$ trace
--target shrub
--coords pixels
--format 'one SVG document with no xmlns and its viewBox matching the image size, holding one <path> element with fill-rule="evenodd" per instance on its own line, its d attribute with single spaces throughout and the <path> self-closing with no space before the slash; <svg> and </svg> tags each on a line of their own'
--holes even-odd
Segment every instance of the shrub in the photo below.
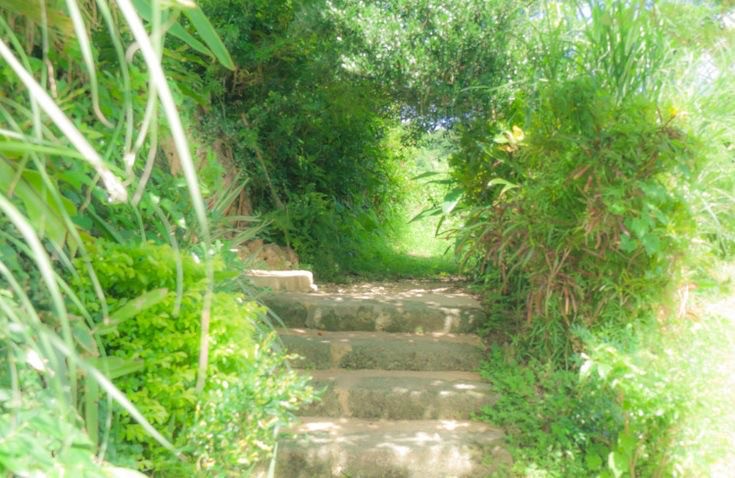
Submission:
<svg viewBox="0 0 735 478">
<path fill-rule="evenodd" d="M 117 379 L 116 384 L 157 428 L 168 431 L 175 445 L 194 460 L 177 461 L 170 453 L 157 446 L 146 432 L 125 413 L 116 411 L 117 417 L 113 426 L 113 459 L 126 460 L 125 455 L 142 455 L 138 467 L 167 475 L 192 474 L 195 468 L 205 470 L 216 468 L 227 473 L 241 473 L 257 461 L 269 457 L 279 428 L 288 424 L 296 407 L 311 398 L 311 392 L 305 381 L 287 370 L 283 355 L 274 351 L 272 337 L 261 338 L 255 331 L 265 312 L 264 308 L 236 293 L 215 291 L 211 315 L 209 375 L 204 395 L 196 395 L 195 390 L 200 333 L 199 328 L 204 289 L 204 269 L 191 257 L 183 257 L 183 292 L 179 299 L 176 292 L 176 253 L 168 246 L 145 244 L 139 246 L 119 245 L 98 241 L 89 246 L 91 262 L 107 295 L 112 317 L 123 318 L 110 324 L 99 324 L 107 333 L 104 340 L 108 353 L 125 363 L 136 364 L 134 371 Z M 224 431 L 235 429 L 239 439 L 223 450 L 219 445 L 192 447 L 191 442 L 205 444 L 213 439 L 214 430 Z M 75 285 L 80 290 L 91 290 L 85 278 Z M 265 375 L 280 386 L 261 386 Z M 239 412 L 239 421 L 220 409 Z M 246 390 L 251 393 L 232 396 L 232 390 Z M 87 299 L 87 309 L 94 310 L 91 294 Z M 218 274 L 224 274 L 221 261 Z"/>
<path fill-rule="evenodd" d="M 516 476 L 557 478 L 594 476 L 602 470 L 608 442 L 615 437 L 620 425 L 619 415 L 613 399 L 592 385 L 580 386 L 576 372 L 558 369 L 553 364 L 532 360 L 526 363 L 518 361 L 509 351 L 495 347 L 481 369 L 483 377 L 488 379 L 499 396 L 498 403 L 484 408 L 480 414 L 481 418 L 504 428 L 508 434 L 508 442 L 514 457 L 514 464 L 503 472 Z"/>
<path fill-rule="evenodd" d="M 197 406 L 196 420 L 189 432 L 187 439 L 188 448 L 198 456 L 198 467 L 210 474 L 233 476 L 242 476 L 242 470 L 250 468 L 265 456 L 270 456 L 274 451 L 274 435 L 291 421 L 293 413 L 301 404 L 312 400 L 312 391 L 303 376 L 294 371 L 286 371 L 286 356 L 274 353 L 271 348 L 275 335 L 265 338 L 253 351 L 252 365 L 237 375 L 228 378 L 219 373 L 213 378 L 214 384 Z"/>
<path fill-rule="evenodd" d="M 478 255 L 480 262 L 489 263 L 498 271 L 499 286 L 504 292 L 515 288 L 523 297 L 527 322 L 553 322 L 562 325 L 561 332 L 569 337 L 569 327 L 576 322 L 591 325 L 599 321 L 628 322 L 651 315 L 681 267 L 681 260 L 695 235 L 694 222 L 687 199 L 687 185 L 696 170 L 695 141 L 677 126 L 676 115 L 662 116 L 656 103 L 642 96 L 634 96 L 621 103 L 598 89 L 593 81 L 578 79 L 552 85 L 541 92 L 540 108 L 524 133 L 518 127 L 495 138 L 484 160 L 495 176 L 481 197 L 481 203 L 469 211 L 466 228 L 459 233 L 458 243 L 465 254 Z M 547 336 L 534 345 L 540 352 L 559 356 Z"/>
<path fill-rule="evenodd" d="M 93 477 L 102 476 L 102 469 L 95 460 L 95 447 L 83 429 L 81 421 L 75 412 L 64 404 L 47 385 L 41 374 L 50 373 L 45 367 L 45 362 L 31 343 L 23 339 L 28 331 L 9 321 L 9 309 L 4 308 L 0 318 L 0 353 L 2 357 L 0 371 L 0 476 L 65 476 Z M 5 307 L 11 304 L 5 290 L 0 290 Z M 11 313 L 22 312 L 19 308 Z"/>
<path fill-rule="evenodd" d="M 463 196 L 466 225 L 455 234 L 466 264 L 482 280 L 491 310 L 502 312 L 489 329 L 513 334 L 511 348 L 521 360 L 507 365 L 492 359 L 485 371 L 503 397 L 497 410 L 486 410 L 485 415 L 506 427 L 517 458 L 512 472 L 525 476 L 709 476 L 731 458 L 731 422 L 730 390 L 723 392 L 722 363 L 731 364 L 731 334 L 719 319 L 692 307 L 692 297 L 714 284 L 709 268 L 732 252 L 732 32 L 721 29 L 722 13 L 713 5 L 687 2 L 571 2 L 566 18 L 562 3 L 531 20 L 543 35 L 529 51 L 529 87 L 518 91 L 513 102 L 488 121 L 477 121 L 463 132 L 462 152 L 453 158 L 454 177 Z M 693 40 L 692 32 L 705 33 Z"/>
</svg>

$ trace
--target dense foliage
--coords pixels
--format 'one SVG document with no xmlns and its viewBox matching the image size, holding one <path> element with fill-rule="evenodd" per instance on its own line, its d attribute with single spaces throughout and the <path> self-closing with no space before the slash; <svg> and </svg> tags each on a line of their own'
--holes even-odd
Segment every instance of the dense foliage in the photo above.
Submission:
<svg viewBox="0 0 735 478">
<path fill-rule="evenodd" d="M 265 318 L 265 310 L 243 294 L 239 274 L 243 266 L 230 249 L 253 235 L 246 218 L 226 216 L 227 208 L 242 186 L 224 177 L 224 167 L 208 145 L 198 145 L 196 158 L 189 152 L 196 135 L 186 138 L 184 125 L 191 126 L 194 107 L 209 102 L 193 67 L 215 59 L 228 69 L 235 66 L 213 27 L 198 7 L 160 10 L 159 2 L 63 2 L 51 1 L 38 4 L 4 3 L 0 9 L 0 75 L 3 86 L 0 95 L 0 356 L 0 474 L 17 476 L 110 476 L 113 462 L 166 476 L 212 474 L 240 476 L 272 454 L 278 428 L 287 424 L 299 403 L 310 399 L 311 389 L 289 368 Z M 227 426 L 239 439 L 226 444 L 212 441 L 212 432 Z M 237 382 L 238 395 L 228 396 L 228 384 Z M 175 40 L 163 43 L 163 24 Z"/>
<path fill-rule="evenodd" d="M 112 453 L 119 460 L 137 456 L 138 465 L 166 474 L 194 474 L 196 470 L 242 473 L 272 451 L 277 430 L 292 419 L 291 412 L 309 395 L 305 378 L 285 369 L 285 356 L 270 350 L 271 338 L 260 344 L 254 330 L 263 322 L 264 308 L 238 293 L 219 291 L 214 293 L 210 333 L 210 377 L 202 398 L 195 391 L 199 334 L 199 317 L 206 284 L 203 266 L 190 258 L 183 258 L 184 288 L 177 294 L 177 270 L 175 253 L 170 247 L 147 244 L 135 246 L 98 242 L 89 247 L 89 259 L 107 296 L 108 305 L 114 312 L 110 323 L 97 326 L 106 337 L 107 355 L 121 364 L 129 364 L 131 372 L 120 377 L 116 383 L 153 425 L 168 432 L 177 447 L 192 458 L 183 464 L 157 446 L 143 428 L 124 412 L 117 412 L 112 431 Z M 89 292 L 79 294 L 88 311 L 96 312 L 95 298 L 88 277 L 71 283 L 76 290 Z M 236 439 L 224 440 L 227 431 Z"/>
<path fill-rule="evenodd" d="M 231 149 L 236 169 L 243 172 L 248 183 L 247 190 L 255 210 L 271 222 L 266 238 L 294 247 L 305 263 L 310 264 L 321 277 L 332 277 L 351 271 L 351 261 L 369 246 L 369 236 L 381 237 L 390 227 L 380 225 L 393 221 L 400 202 L 403 159 L 401 151 L 388 146 L 389 133 L 397 126 L 387 113 L 391 106 L 380 82 L 350 72 L 343 64 L 345 48 L 326 2 L 245 2 L 222 0 L 208 0 L 202 4 L 212 20 L 222 26 L 222 36 L 236 65 L 236 71 L 211 70 L 213 106 L 202 118 L 203 129 Z"/>
<path fill-rule="evenodd" d="M 275 433 L 312 392 L 288 367 L 261 309 L 243 289 L 241 247 L 256 236 L 294 248 L 319 278 L 450 273 L 452 261 L 423 262 L 414 254 L 440 255 L 443 242 L 426 237 L 437 227 L 454 242 L 465 273 L 475 281 L 490 313 L 485 332 L 504 346 L 493 348 L 483 372 L 503 398 L 481 415 L 506 429 L 515 458 L 511 476 L 705 476 L 726 465 L 734 417 L 726 405 L 733 325 L 722 297 L 733 290 L 717 272 L 732 256 L 735 239 L 733 14 L 728 2 L 541 1 L 335 0 L 201 0 L 201 9 L 186 2 L 55 0 L 37 4 L 12 0 L 0 6 L 0 438 L 0 474 L 64 473 L 80 477 L 108 474 L 109 462 L 171 476 L 195 475 L 240 476 L 272 453 Z"/>
<path fill-rule="evenodd" d="M 461 130 L 460 150 L 451 158 L 457 203 L 465 223 L 453 230 L 461 260 L 480 282 L 494 319 L 487 327 L 491 337 L 508 337 L 516 361 L 509 364 L 493 359 L 487 373 L 499 392 L 529 404 L 529 411 L 508 403 L 486 413 L 487 419 L 506 424 L 517 449 L 514 474 L 538 476 L 685 476 L 706 474 L 717 460 L 704 451 L 686 452 L 691 421 L 701 420 L 702 391 L 694 386 L 697 369 L 676 354 L 680 334 L 693 336 L 699 327 L 709 331 L 720 320 L 702 311 L 702 303 L 689 295 L 694 288 L 711 289 L 713 266 L 732 253 L 732 114 L 716 104 L 731 99 L 731 32 L 717 6 L 674 2 L 643 4 L 632 2 L 577 2 L 542 6 L 530 18 L 518 85 L 508 102 L 489 117 L 467 122 Z M 688 315 L 699 315 L 704 324 L 692 328 Z M 729 333 L 710 352 L 721 354 Z M 702 374 L 714 363 L 699 361 Z"/>
</svg>

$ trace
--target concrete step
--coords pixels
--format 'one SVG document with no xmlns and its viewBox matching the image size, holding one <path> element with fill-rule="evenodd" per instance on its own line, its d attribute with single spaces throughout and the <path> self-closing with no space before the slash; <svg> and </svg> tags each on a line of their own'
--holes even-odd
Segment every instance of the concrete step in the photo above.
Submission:
<svg viewBox="0 0 735 478">
<path fill-rule="evenodd" d="M 299 411 L 299 415 L 375 419 L 413 420 L 418 419 L 469 419 L 472 413 L 477 412 L 484 406 L 494 404 L 498 399 L 491 391 L 487 382 L 483 382 L 479 374 L 468 372 L 424 372 L 369 370 L 352 370 L 336 369 L 304 372 L 312 377 L 312 382 L 317 389 L 325 389 L 321 401 Z"/>
<path fill-rule="evenodd" d="M 243 274 L 257 287 L 268 288 L 276 292 L 282 291 L 307 293 L 318 290 L 313 281 L 313 276 L 312 272 L 305 270 L 287 270 L 283 271 L 261 270 L 248 270 Z"/>
<path fill-rule="evenodd" d="M 381 288 L 366 290 L 327 291 L 312 293 L 274 293 L 264 296 L 262 300 L 283 322 L 285 326 L 334 331 L 374 331 L 424 333 L 438 332 L 445 333 L 469 333 L 475 331 L 485 316 L 480 304 L 471 296 L 457 290 L 447 290 L 434 286 L 414 287 L 402 286 L 398 289 L 395 285 L 388 289 Z"/>
<path fill-rule="evenodd" d="M 448 334 L 427 334 L 423 335 L 400 333 L 372 332 L 325 332 L 309 329 L 280 329 L 279 334 L 284 344 L 289 352 L 298 354 L 303 357 L 291 363 L 294 367 L 305 369 L 331 369 L 335 368 L 425 371 L 475 371 L 479 366 L 483 358 L 483 348 L 479 337 L 472 335 Z"/>
<path fill-rule="evenodd" d="M 347 477 L 356 478 L 418 478 L 485 477 L 501 463 L 510 463 L 510 456 L 502 447 L 502 432 L 482 423 L 463 421 L 422 420 L 406 421 L 372 421 L 353 419 L 317 418 L 306 419 L 294 430 L 297 436 L 280 441 L 275 476 L 281 478 Z"/>
</svg>

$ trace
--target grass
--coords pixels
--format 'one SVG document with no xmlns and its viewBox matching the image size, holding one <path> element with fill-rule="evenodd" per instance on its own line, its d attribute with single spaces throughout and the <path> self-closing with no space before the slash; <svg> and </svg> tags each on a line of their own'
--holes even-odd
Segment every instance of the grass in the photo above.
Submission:
<svg viewBox="0 0 735 478">
<path fill-rule="evenodd" d="M 453 254 L 451 241 L 434 236 L 435 221 L 429 219 L 408 224 L 409 217 L 406 217 L 404 222 L 397 226 L 391 236 L 375 240 L 372 244 L 369 251 L 362 251 L 364 255 L 356 264 L 357 276 L 361 278 L 376 280 L 419 279 L 441 279 L 457 275 L 459 271 Z"/>
<path fill-rule="evenodd" d="M 404 279 L 439 280 L 457 276 L 460 272 L 454 253 L 454 241 L 436 233 L 440 219 L 437 215 L 412 221 L 420 212 L 434 207 L 446 193 L 446 185 L 430 181 L 435 177 L 421 177 L 426 173 L 438 173 L 447 174 L 449 170 L 447 159 L 453 150 L 450 144 L 450 134 L 445 130 L 426 134 L 414 147 L 404 146 L 407 160 L 404 165 L 406 172 L 402 185 L 405 195 L 402 204 L 394 209 L 393 216 L 388 223 L 383 225 L 380 235 L 361 242 L 363 246 L 351 266 L 351 275 L 335 278 L 338 282 L 364 279 L 375 280 L 393 280 Z"/>
</svg>

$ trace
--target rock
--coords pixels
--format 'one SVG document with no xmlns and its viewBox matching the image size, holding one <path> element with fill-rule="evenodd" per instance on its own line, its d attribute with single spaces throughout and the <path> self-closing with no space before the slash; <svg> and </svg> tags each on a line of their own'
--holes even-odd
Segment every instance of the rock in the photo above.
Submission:
<svg viewBox="0 0 735 478">
<path fill-rule="evenodd" d="M 272 270 L 289 270 L 297 268 L 299 264 L 299 260 L 297 255 L 294 250 L 289 247 L 272 244 L 266 244 L 260 239 L 256 239 L 245 244 L 243 249 L 240 252 L 240 256 L 245 260 L 253 261 L 257 264 L 264 265 L 263 269 Z"/>
<path fill-rule="evenodd" d="M 269 288 L 274 291 L 294 292 L 301 293 L 316 291 L 317 288 L 313 281 L 313 276 L 310 271 L 302 270 L 290 270 L 286 271 L 266 270 L 249 270 L 245 274 L 255 286 L 260 287 Z"/>
</svg>

